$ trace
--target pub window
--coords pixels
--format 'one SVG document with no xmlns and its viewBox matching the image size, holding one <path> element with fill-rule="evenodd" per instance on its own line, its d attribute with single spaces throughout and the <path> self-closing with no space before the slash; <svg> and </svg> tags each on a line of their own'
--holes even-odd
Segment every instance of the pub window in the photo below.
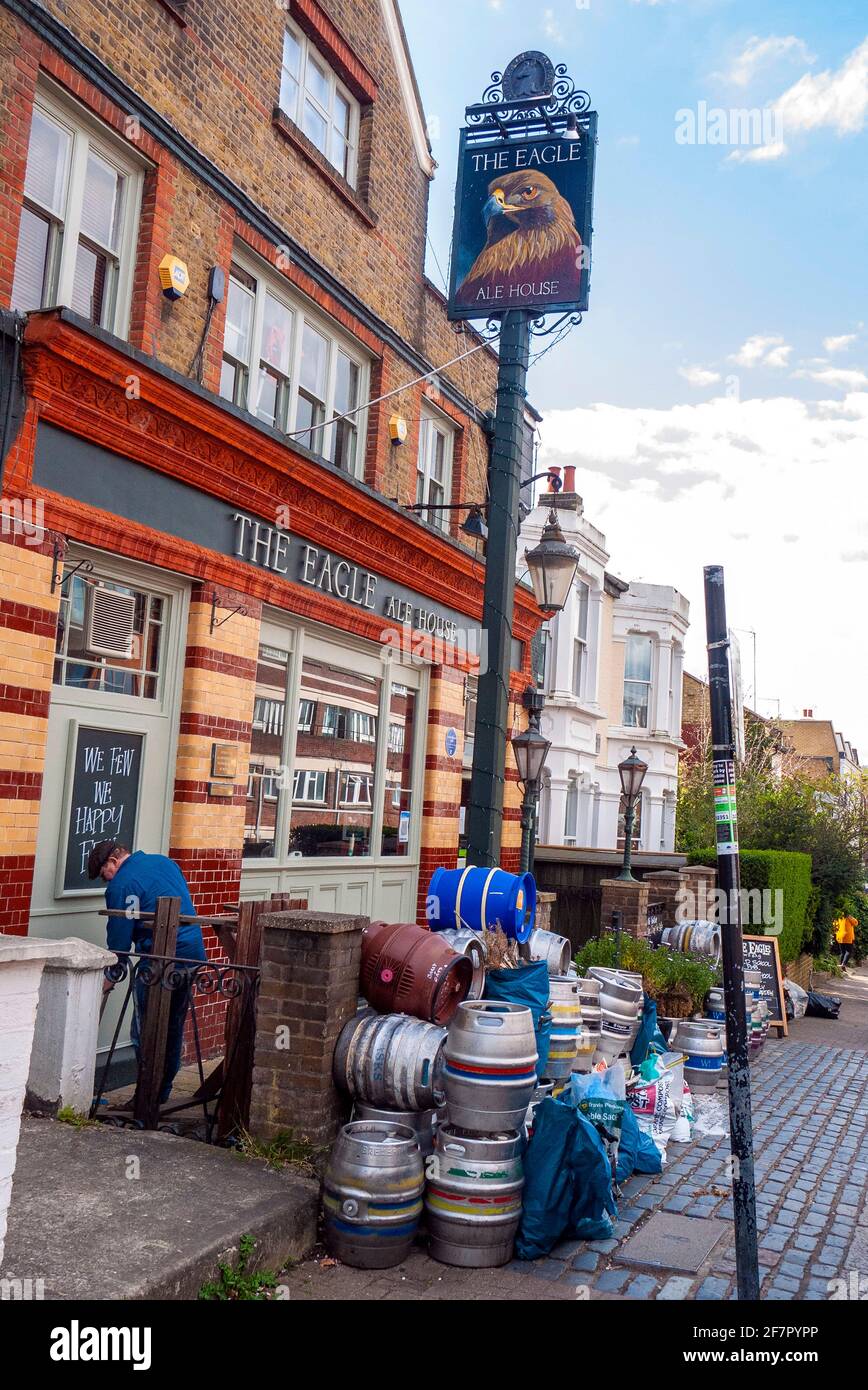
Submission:
<svg viewBox="0 0 868 1390">
<path fill-rule="evenodd" d="M 313 144 L 352 186 L 356 184 L 358 139 L 360 110 L 359 104 L 303 33 L 292 26 L 288 26 L 284 35 L 279 105 L 281 111 L 299 127 Z"/>
<path fill-rule="evenodd" d="M 128 148 L 75 104 L 40 90 L 33 107 L 22 210 L 10 307 L 24 312 L 64 304 L 98 326 L 123 337 L 127 330 L 144 167 L 129 157 Z"/>
<path fill-rule="evenodd" d="M 423 413 L 420 423 L 417 471 L 416 502 L 429 504 L 431 509 L 422 513 L 428 521 L 446 532 L 450 530 L 449 511 L 436 508 L 449 504 L 451 495 L 451 477 L 454 430 L 439 418 L 435 418 L 432 414 Z"/>
<path fill-rule="evenodd" d="M 276 831 L 281 794 L 283 765 L 283 738 L 285 722 L 285 704 L 290 655 L 285 649 L 261 645 L 258 654 L 252 724 L 243 852 L 244 857 L 274 857 L 276 843 Z"/>
<path fill-rule="evenodd" d="M 163 598 L 126 584 L 100 580 L 100 587 L 134 598 L 132 632 L 129 656 L 95 654 L 89 647 L 87 627 L 88 594 L 91 584 L 80 575 L 73 574 L 68 584 L 64 583 L 58 618 L 53 679 L 55 684 L 111 694 L 155 700 L 160 696 L 160 679 L 165 615 Z"/>
<path fill-rule="evenodd" d="M 327 320 L 262 272 L 237 260 L 232 265 L 229 278 L 220 388 L 221 396 L 356 477 L 363 466 L 362 449 L 366 413 L 362 406 L 369 377 L 368 360 L 352 341 L 336 332 Z"/>
<path fill-rule="evenodd" d="M 651 690 L 652 658 L 652 637 L 630 635 L 626 640 L 623 712 L 623 727 L 634 728 L 648 728 Z"/>
<path fill-rule="evenodd" d="M 414 732 L 416 727 L 418 692 L 401 683 L 392 681 L 389 692 L 389 733 L 387 753 L 387 780 L 383 800 L 382 855 L 407 856 L 409 849 L 409 825 L 414 803 L 413 770 Z"/>
</svg>

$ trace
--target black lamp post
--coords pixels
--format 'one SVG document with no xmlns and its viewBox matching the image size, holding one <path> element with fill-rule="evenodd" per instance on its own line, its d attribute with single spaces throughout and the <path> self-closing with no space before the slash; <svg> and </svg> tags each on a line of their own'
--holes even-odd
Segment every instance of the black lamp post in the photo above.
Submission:
<svg viewBox="0 0 868 1390">
<path fill-rule="evenodd" d="M 621 782 L 622 792 L 626 802 L 624 831 L 625 835 L 625 842 L 622 870 L 616 878 L 632 882 L 636 881 L 631 871 L 631 844 L 636 804 L 649 766 L 637 756 L 635 747 L 631 747 L 631 755 L 617 766 Z"/>
<path fill-rule="evenodd" d="M 536 688 L 528 687 L 524 692 L 523 703 L 529 714 L 529 724 L 527 729 L 511 739 L 520 781 L 524 789 L 522 808 L 522 839 L 520 873 L 531 872 L 535 821 L 541 773 L 551 744 L 540 732 L 539 723 L 544 697 Z"/>
</svg>

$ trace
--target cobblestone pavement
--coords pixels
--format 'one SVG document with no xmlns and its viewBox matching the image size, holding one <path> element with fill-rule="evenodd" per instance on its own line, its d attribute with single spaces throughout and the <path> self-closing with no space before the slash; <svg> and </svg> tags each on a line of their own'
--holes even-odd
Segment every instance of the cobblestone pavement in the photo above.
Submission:
<svg viewBox="0 0 868 1390">
<path fill-rule="evenodd" d="M 856 1273 L 868 1287 L 868 1053 L 849 1039 L 868 1023 L 868 967 L 850 979 L 821 986 L 843 996 L 847 1046 L 836 1045 L 836 1023 L 805 1019 L 793 1025 L 788 1039 L 768 1039 L 753 1071 L 752 1086 L 760 1270 L 764 1300 L 829 1299 L 829 1281 Z M 292 1298 L 329 1299 L 574 1299 L 719 1300 L 735 1298 L 735 1258 L 728 1162 L 729 1139 L 704 1136 L 687 1145 L 669 1144 L 668 1161 L 661 1176 L 634 1176 L 623 1185 L 614 1239 L 594 1242 L 566 1240 L 549 1257 L 532 1262 L 514 1261 L 503 1269 L 486 1271 L 459 1270 L 439 1264 L 419 1249 L 394 1270 L 361 1272 L 314 1257 L 284 1277 Z M 657 1210 L 695 1217 L 719 1217 L 730 1222 L 727 1232 L 696 1276 L 631 1266 L 619 1255 L 624 1241 Z"/>
</svg>

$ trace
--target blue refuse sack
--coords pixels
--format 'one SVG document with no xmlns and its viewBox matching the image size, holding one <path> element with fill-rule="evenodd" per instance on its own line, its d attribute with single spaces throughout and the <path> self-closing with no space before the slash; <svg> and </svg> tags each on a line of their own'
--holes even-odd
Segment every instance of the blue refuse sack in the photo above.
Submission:
<svg viewBox="0 0 868 1390">
<path fill-rule="evenodd" d="M 642 1020 L 630 1055 L 631 1064 L 638 1068 L 646 1058 L 650 1051 L 662 1053 L 668 1050 L 667 1042 L 659 1028 L 657 1017 L 656 1002 L 645 995 Z"/>
<path fill-rule="evenodd" d="M 538 1078 L 544 1077 L 548 1061 L 552 1020 L 548 1009 L 550 994 L 550 986 L 548 968 L 545 961 L 541 960 L 516 969 L 503 968 L 487 971 L 483 998 L 500 1002 L 527 1006 L 531 1010 L 538 1054 L 536 1073 Z"/>
<path fill-rule="evenodd" d="M 619 1184 L 625 1181 L 635 1172 L 653 1174 L 662 1172 L 662 1154 L 649 1135 L 640 1130 L 636 1117 L 631 1107 L 627 1105 L 624 1112 L 616 1166 L 615 1179 Z"/>
<path fill-rule="evenodd" d="M 613 1233 L 610 1218 L 617 1219 L 617 1210 L 611 1191 L 611 1169 L 605 1146 L 594 1128 L 576 1109 L 547 1097 L 537 1108 L 533 1136 L 524 1155 L 525 1180 L 522 1213 L 516 1240 L 516 1255 L 523 1259 L 534 1259 L 549 1253 L 563 1236 L 591 1239 L 606 1239 Z"/>
<path fill-rule="evenodd" d="M 619 1094 L 613 1083 L 615 1068 L 600 1072 L 572 1073 L 559 1099 L 561 1103 L 574 1107 L 595 1126 L 602 1139 L 617 1143 L 620 1137 L 624 1112 L 627 1107 L 625 1094 Z M 618 1064 L 617 1071 L 619 1089 L 624 1092 L 624 1080 L 623 1069 Z"/>
</svg>

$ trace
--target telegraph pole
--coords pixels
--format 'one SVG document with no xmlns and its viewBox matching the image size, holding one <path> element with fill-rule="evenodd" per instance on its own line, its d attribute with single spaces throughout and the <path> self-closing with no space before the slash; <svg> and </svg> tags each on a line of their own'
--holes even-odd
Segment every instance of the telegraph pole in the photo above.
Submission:
<svg viewBox="0 0 868 1390">
<path fill-rule="evenodd" d="M 740 874 L 735 783 L 735 749 L 723 567 L 706 566 L 704 576 L 718 876 L 722 902 L 720 911 L 726 1022 L 728 1084 L 733 1176 L 732 1180 L 738 1297 L 745 1302 L 760 1299 L 758 1262 L 749 1058 L 743 975 L 743 950 L 740 898 Z"/>
</svg>

